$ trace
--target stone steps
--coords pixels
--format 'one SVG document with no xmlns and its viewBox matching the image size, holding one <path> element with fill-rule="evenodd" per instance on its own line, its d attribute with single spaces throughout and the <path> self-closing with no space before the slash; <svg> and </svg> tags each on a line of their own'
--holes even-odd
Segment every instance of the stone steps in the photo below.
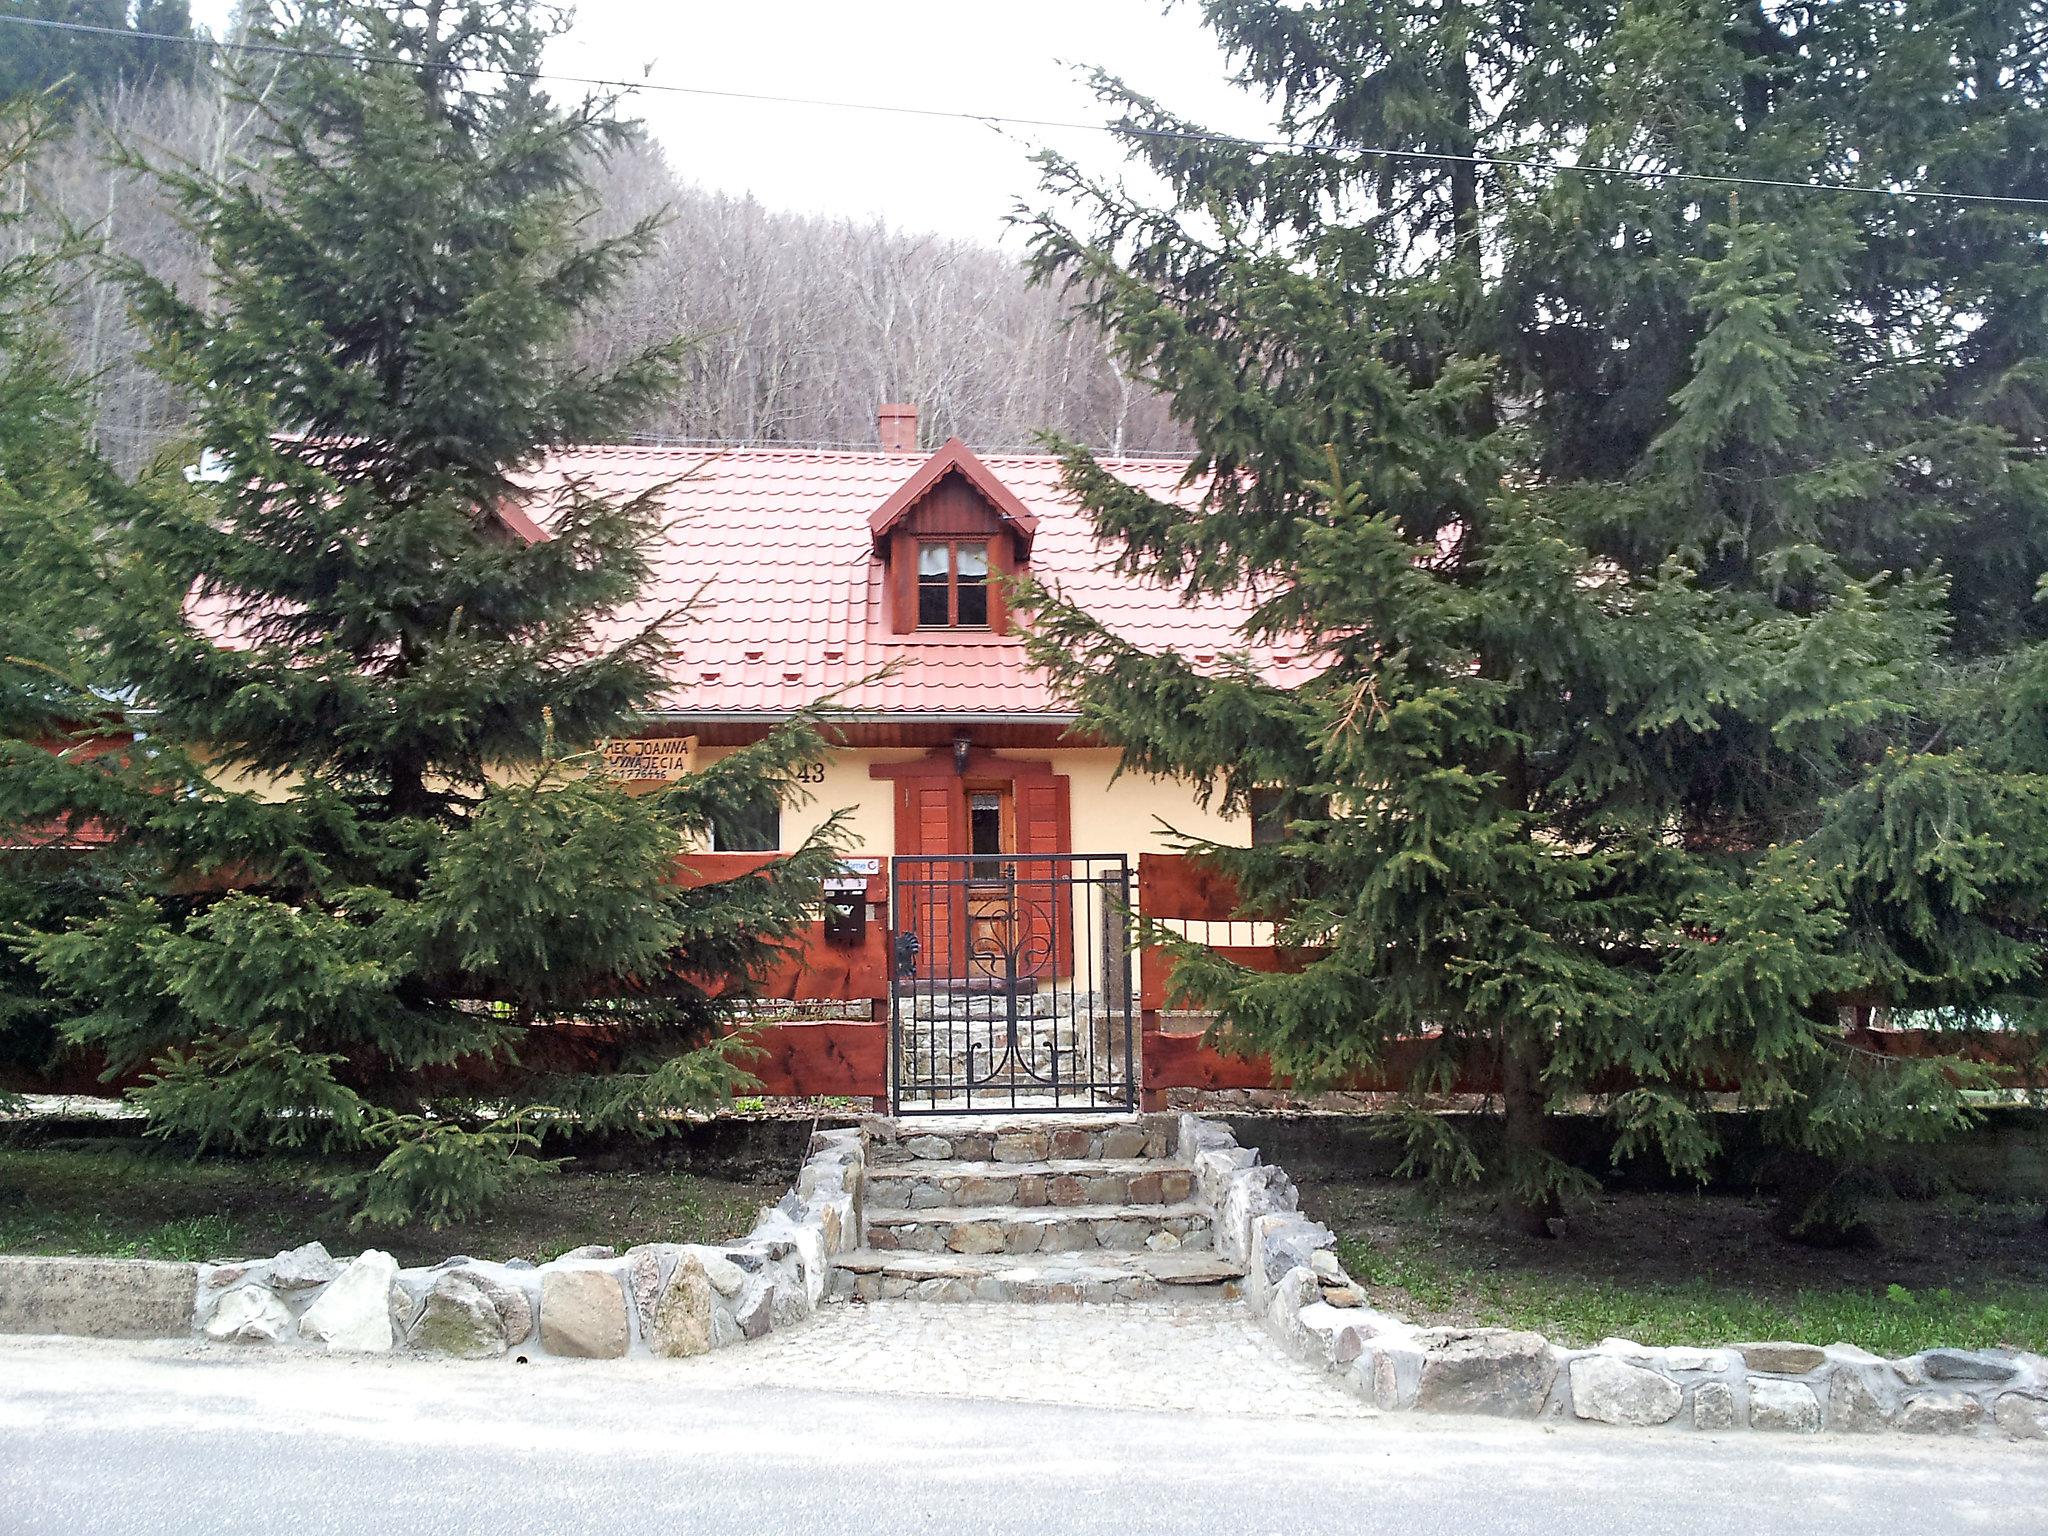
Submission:
<svg viewBox="0 0 2048 1536">
<path fill-rule="evenodd" d="M 865 1232 L 867 1246 L 877 1250 L 1023 1255 L 1035 1253 L 1199 1249 L 1211 1246 L 1211 1216 L 1207 1210 L 1187 1201 L 1169 1205 L 1130 1205 L 940 1207 L 916 1210 L 868 1210 Z"/>
<path fill-rule="evenodd" d="M 886 1251 L 864 1248 L 842 1253 L 835 1261 L 833 1294 L 863 1300 L 911 1299 L 945 1301 L 1092 1302 L 1138 1300 L 1157 1297 L 1167 1288 L 1218 1288 L 1242 1278 L 1243 1268 L 1205 1250 L 1164 1253 L 1096 1251 L 1091 1253 L 1019 1256 Z"/>
<path fill-rule="evenodd" d="M 1169 1285 L 1214 1294 L 1244 1276 L 1242 1266 L 1214 1252 L 1216 1220 L 1180 1143 L 1181 1120 L 1172 1114 L 996 1114 L 873 1118 L 862 1125 L 865 1150 L 861 1246 L 834 1259 L 833 1293 L 862 1300 L 1117 1301 L 1156 1297 Z"/>
<path fill-rule="evenodd" d="M 1165 1205 L 1187 1200 L 1193 1191 L 1193 1171 L 1145 1158 L 1126 1159 L 1057 1159 L 1034 1163 L 999 1163 L 992 1161 L 915 1162 L 875 1167 L 867 1175 L 867 1205 L 873 1210 L 919 1210 L 939 1207 L 1010 1205 L 1026 1207 L 1102 1204 Z"/>
<path fill-rule="evenodd" d="M 1024 1115 L 984 1114 L 875 1118 L 862 1126 L 869 1171 L 915 1163 L 995 1163 L 1030 1164 L 1071 1160 L 1171 1160 L 1177 1155 L 1178 1125 L 1174 1115 L 1088 1114 Z"/>
</svg>

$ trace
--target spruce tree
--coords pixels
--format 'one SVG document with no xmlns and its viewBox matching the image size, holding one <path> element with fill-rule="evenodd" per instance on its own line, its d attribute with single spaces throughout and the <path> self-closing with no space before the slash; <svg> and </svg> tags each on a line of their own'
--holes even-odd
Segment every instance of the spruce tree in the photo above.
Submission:
<svg viewBox="0 0 2048 1536">
<path fill-rule="evenodd" d="M 48 92 L 53 104 L 66 107 L 124 84 L 191 80 L 203 54 L 188 41 L 165 41 L 161 39 L 195 39 L 188 0 L 0 0 L 0 15 L 74 24 L 98 30 L 91 32 L 69 32 L 53 28 L 0 23 L 0 98 Z"/>
<path fill-rule="evenodd" d="M 537 483 L 531 471 L 549 448 L 616 435 L 671 379 L 681 348 L 660 347 L 601 377 L 562 361 L 562 340 L 654 237 L 653 220 L 609 240 L 583 240 L 584 166 L 626 132 L 603 99 L 558 107 L 528 78 L 553 21 L 511 1 L 309 5 L 273 37 L 306 50 L 250 107 L 268 127 L 261 178 L 222 181 L 181 166 L 155 172 L 211 253 L 215 282 L 206 308 L 141 269 L 128 273 L 152 363 L 191 394 L 204 467 L 156 474 L 114 540 L 107 642 L 139 748 L 83 764 L 13 747 L 4 774 L 16 818 L 86 810 L 148 860 L 92 918 L 39 937 L 33 958 L 78 1007 L 65 1036 L 143 1082 L 132 1094 L 159 1131 L 235 1148 L 313 1144 L 355 1160 L 336 1181 L 369 1220 L 454 1217 L 540 1164 L 545 1135 L 567 1123 L 653 1132 L 743 1082 L 723 1001 L 809 918 L 834 828 L 754 876 L 687 890 L 672 878 L 683 838 L 734 806 L 784 792 L 819 740 L 804 722 L 653 795 L 635 797 L 593 767 L 593 744 L 634 728 L 663 686 L 673 616 L 635 606 L 659 528 L 658 491 L 619 499 L 586 482 Z M 537 542 L 513 532 L 508 509 L 547 529 Z"/>
<path fill-rule="evenodd" d="M 0 736 L 56 749 L 70 730 L 102 711 L 105 678 L 95 644 L 94 607 L 103 589 L 95 577 L 95 534 L 125 492 L 88 444 L 86 403 L 66 364 L 54 322 L 67 267 L 84 249 L 68 241 L 40 246 L 25 241 L 0 266 Z M 53 820 L 27 827 L 0 827 L 0 1101 L 10 1076 L 31 1082 L 52 1066 L 58 1053 L 57 1024 L 63 1009 L 27 958 L 4 942 L 5 935 L 25 926 L 50 926 L 91 908 L 106 885 L 109 860 L 71 846 L 91 830 Z M 52 134 L 50 97 L 19 97 L 0 106 L 0 180 L 17 187 Z M 0 211 L 0 230 L 23 223 L 22 203 Z"/>
<path fill-rule="evenodd" d="M 1035 653 L 1135 767 L 1187 777 L 1241 810 L 1255 789 L 1279 789 L 1286 836 L 1251 850 L 1192 845 L 1236 878 L 1250 910 L 1316 956 L 1297 975 L 1259 976 L 1171 936 L 1181 997 L 1219 1012 L 1224 1039 L 1310 1084 L 1336 1082 L 1419 1040 L 1405 1126 L 1416 1161 L 1442 1173 L 1499 1176 L 1531 1228 L 1551 1231 L 1580 1176 L 1550 1146 L 1549 1114 L 1586 1103 L 1613 1119 L 1619 1150 L 1700 1174 L 1716 1149 L 1706 1106 L 1727 1088 L 1782 1141 L 1833 1167 L 1965 1124 L 1982 1074 L 1957 1060 L 1893 1063 L 1859 1048 L 1852 1027 L 1876 1009 L 1944 1006 L 1966 1019 L 2040 989 L 2038 780 L 1943 748 L 1960 644 L 2038 628 L 2022 599 L 2040 573 L 2039 206 L 1966 207 L 1882 194 L 1931 180 L 1958 190 L 2044 196 L 2039 37 L 1970 6 L 1925 19 L 1873 7 L 1392 5 L 1380 0 L 1211 0 L 1199 7 L 1253 88 L 1276 102 L 1281 147 L 1220 140 L 1106 76 L 1096 81 L 1131 149 L 1171 190 L 1158 207 L 1050 156 L 1035 261 L 1117 336 L 1130 366 L 1166 388 L 1197 442 L 1189 508 L 1137 495 L 1076 450 L 1067 477 L 1127 570 L 1194 594 L 1253 590 L 1242 656 L 1213 669 L 1142 651 L 1049 592 L 1035 592 Z M 1489 1148 L 1422 1111 L 1463 1074 L 1495 1083 L 1502 1136 Z M 1316 657 L 1314 680 L 1283 690 L 1251 664 L 1262 648 Z M 1833 193 L 1672 177 L 1678 173 L 1865 188 Z M 1569 158 L 1625 174 L 1545 169 Z"/>
</svg>

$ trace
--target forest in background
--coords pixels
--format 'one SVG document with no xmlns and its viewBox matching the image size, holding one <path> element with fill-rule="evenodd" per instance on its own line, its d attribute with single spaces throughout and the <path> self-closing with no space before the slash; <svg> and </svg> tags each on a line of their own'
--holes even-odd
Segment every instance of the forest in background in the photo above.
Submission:
<svg viewBox="0 0 2048 1536">
<path fill-rule="evenodd" d="M 1121 371 L 1097 327 L 1071 321 L 1061 293 L 1031 285 L 1020 262 L 996 247 L 896 230 L 885 225 L 770 210 L 751 199 L 696 188 L 677 176 L 658 145 L 641 133 L 593 168 L 592 234 L 609 234 L 662 207 L 669 211 L 655 250 L 603 310 L 584 321 L 573 344 L 577 360 L 603 370 L 659 338 L 681 333 L 697 342 L 677 392 L 649 410 L 635 433 L 644 442 L 730 441 L 866 447 L 876 443 L 876 406 L 891 399 L 918 403 L 922 438 L 931 447 L 956 433 L 982 451 L 1029 447 L 1048 429 L 1107 453 L 1185 452 L 1186 436 L 1170 421 L 1163 398 Z M 113 79 L 75 102 L 68 132 L 5 192 L 21 219 L 0 234 L 0 256 L 57 240 L 65 227 L 98 236 L 112 262 L 136 261 L 205 306 L 211 280 L 198 242 L 142 177 L 115 158 L 114 145 L 226 175 L 257 152 L 257 109 L 230 99 L 206 73 L 190 81 L 161 74 Z M 74 371 L 87 382 L 95 439 L 110 461 L 130 474 L 185 430 L 190 404 L 138 361 L 139 339 L 120 286 L 104 263 L 76 266 L 59 322 Z"/>
</svg>

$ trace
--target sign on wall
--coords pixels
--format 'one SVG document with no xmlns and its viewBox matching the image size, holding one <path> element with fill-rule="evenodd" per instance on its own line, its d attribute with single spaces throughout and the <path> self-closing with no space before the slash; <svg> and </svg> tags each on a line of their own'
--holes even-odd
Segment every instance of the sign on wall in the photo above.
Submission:
<svg viewBox="0 0 2048 1536">
<path fill-rule="evenodd" d="M 651 738 L 615 738 L 602 741 L 600 748 L 606 771 L 614 778 L 627 781 L 673 781 L 694 770 L 697 736 Z"/>
</svg>

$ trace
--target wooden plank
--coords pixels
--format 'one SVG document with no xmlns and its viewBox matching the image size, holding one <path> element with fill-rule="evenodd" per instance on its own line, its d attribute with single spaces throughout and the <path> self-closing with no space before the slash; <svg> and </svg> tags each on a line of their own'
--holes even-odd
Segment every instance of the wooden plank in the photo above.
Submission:
<svg viewBox="0 0 2048 1536">
<path fill-rule="evenodd" d="M 1273 1073 L 1269 1059 L 1260 1055 L 1238 1056 L 1209 1045 L 1201 1036 L 1166 1034 L 1148 1028 L 1141 1037 L 1143 1089 L 1157 1093 L 1169 1088 L 1222 1089 L 1289 1089 L 1293 1079 Z M 1963 1040 L 1931 1030 L 1854 1031 L 1850 1038 L 1857 1048 L 1895 1059 L 1959 1058 L 1991 1067 L 2001 1082 L 2015 1086 L 2041 1077 L 2027 1069 L 2034 1055 L 2022 1035 L 1979 1034 Z M 1420 1040 L 1393 1041 L 1379 1067 L 1333 1086 L 1339 1091 L 1370 1093 L 1403 1091 L 1430 1042 Z M 1449 1092 L 1461 1095 L 1494 1095 L 1501 1090 L 1496 1062 L 1477 1054 L 1460 1066 Z M 1710 1092 L 1735 1092 L 1739 1086 L 1733 1074 L 1709 1076 L 1699 1087 Z M 1634 1085 L 1631 1077 L 1618 1075 L 1591 1085 L 1594 1093 L 1616 1093 Z"/>
<path fill-rule="evenodd" d="M 1210 863 L 1192 855 L 1141 853 L 1138 860 L 1139 911 L 1144 917 L 1167 921 L 1231 921 L 1240 919 L 1238 890 L 1230 877 Z"/>
<path fill-rule="evenodd" d="M 885 1001 L 889 992 L 889 937 L 886 923 L 869 921 L 859 947 L 827 941 L 822 920 L 810 924 L 803 940 L 788 950 L 755 990 L 757 996 L 781 1000 L 810 1001 Z"/>
<path fill-rule="evenodd" d="M 1274 1073 L 1269 1059 L 1262 1055 L 1239 1056 L 1215 1048 L 1200 1036 L 1146 1033 L 1141 1040 L 1142 1087 L 1149 1092 L 1181 1087 L 1209 1091 L 1233 1089 L 1290 1089 L 1293 1079 Z M 1429 1043 L 1424 1041 L 1394 1042 L 1384 1063 L 1373 1071 L 1357 1074 L 1331 1087 L 1336 1091 L 1370 1093 L 1400 1092 Z M 1462 1094 L 1490 1094 L 1499 1092 L 1498 1073 L 1486 1062 L 1473 1062 L 1460 1070 L 1454 1092 Z"/>
<path fill-rule="evenodd" d="M 693 852 L 677 856 L 674 879 L 686 888 L 696 888 L 742 877 L 765 868 L 785 856 L 779 853 L 724 853 Z M 865 875 L 868 902 L 886 905 L 889 894 L 889 862 L 887 856 L 864 856 L 873 858 L 875 869 Z"/>
<path fill-rule="evenodd" d="M 745 1060 L 742 1067 L 761 1084 L 759 1092 L 770 1097 L 809 1096 L 884 1097 L 888 1091 L 888 1025 L 850 1021 L 775 1024 L 759 1029 L 754 1038 L 765 1054 Z"/>
<path fill-rule="evenodd" d="M 1299 972 L 1321 954 L 1320 950 L 1269 946 L 1207 946 L 1216 954 L 1251 971 L 1270 974 L 1291 974 Z M 1159 1010 L 1164 1008 L 1171 974 L 1178 960 L 1169 952 L 1152 946 L 1140 950 L 1140 1009 Z"/>
</svg>

